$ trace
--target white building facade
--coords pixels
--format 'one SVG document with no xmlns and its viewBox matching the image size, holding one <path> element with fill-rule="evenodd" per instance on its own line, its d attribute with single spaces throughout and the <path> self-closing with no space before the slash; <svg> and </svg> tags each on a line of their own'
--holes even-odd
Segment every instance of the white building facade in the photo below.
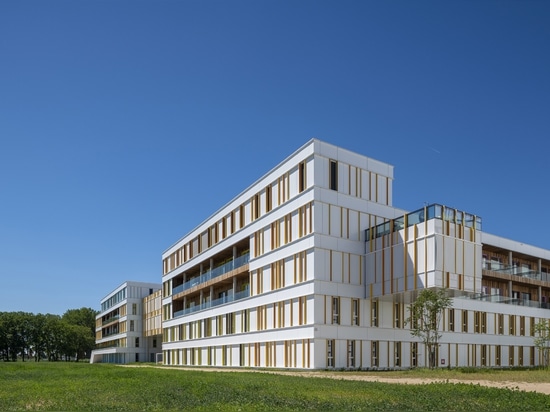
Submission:
<svg viewBox="0 0 550 412">
<path fill-rule="evenodd" d="M 411 213 L 392 207 L 393 166 L 313 139 L 258 180 L 163 253 L 162 300 L 162 340 L 163 362 L 168 365 L 227 366 L 322 369 L 327 368 L 386 369 L 428 366 L 425 349 L 406 323 L 409 305 L 423 288 L 443 288 L 453 299 L 453 305 L 443 316 L 441 345 L 437 355 L 438 363 L 447 366 L 527 366 L 539 364 L 540 357 L 533 345 L 534 324 L 548 315 L 550 252 L 483 233 L 480 217 L 440 205 L 430 205 Z"/>
<path fill-rule="evenodd" d="M 122 284 L 101 300 L 101 311 L 96 317 L 96 347 L 91 354 L 90 363 L 112 363 L 123 364 L 135 362 L 155 361 L 155 354 L 161 352 L 161 318 L 160 301 L 161 297 L 160 284 L 128 281 Z M 155 308 L 155 296 L 157 303 Z"/>
</svg>

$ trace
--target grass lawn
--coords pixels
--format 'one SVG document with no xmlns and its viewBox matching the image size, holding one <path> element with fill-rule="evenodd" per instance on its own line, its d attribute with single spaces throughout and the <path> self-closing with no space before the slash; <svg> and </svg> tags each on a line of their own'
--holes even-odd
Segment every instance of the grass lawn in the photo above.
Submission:
<svg viewBox="0 0 550 412">
<path fill-rule="evenodd" d="M 108 411 L 112 410 L 135 411 L 197 410 L 248 411 L 299 410 L 358 410 L 473 411 L 521 411 L 533 411 L 550 410 L 550 396 L 516 390 L 488 388 L 472 384 L 435 383 L 420 385 L 391 384 L 302 377 L 257 373 L 186 371 L 174 369 L 142 368 L 127 368 L 105 364 L 29 362 L 0 363 L 0 410 Z M 403 372 L 409 377 L 434 377 L 444 379 L 444 371 L 423 371 Z M 550 373 L 545 371 L 523 371 L 528 374 L 545 376 Z M 505 376 L 503 380 L 515 380 Z M 389 373 L 379 372 L 385 376 Z"/>
</svg>

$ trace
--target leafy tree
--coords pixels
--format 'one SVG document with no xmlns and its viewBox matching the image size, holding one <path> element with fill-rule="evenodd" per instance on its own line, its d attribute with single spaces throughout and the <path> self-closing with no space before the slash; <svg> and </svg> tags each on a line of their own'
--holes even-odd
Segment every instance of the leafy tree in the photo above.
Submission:
<svg viewBox="0 0 550 412">
<path fill-rule="evenodd" d="M 534 344 L 541 354 L 542 354 L 544 367 L 548 368 L 549 364 L 550 344 L 550 322 L 546 319 L 541 319 L 535 326 L 535 331 Z"/>
<path fill-rule="evenodd" d="M 439 341 L 442 335 L 439 331 L 443 310 L 451 306 L 451 298 L 446 296 L 444 290 L 438 289 L 423 289 L 419 294 L 415 301 L 409 306 L 410 316 L 405 322 L 412 325 L 411 335 L 421 339 L 428 350 L 429 356 L 429 364 L 430 368 L 437 368 L 436 351 L 439 345 Z"/>
<path fill-rule="evenodd" d="M 77 334 L 71 338 L 80 343 L 77 346 L 76 351 L 72 356 L 76 356 L 77 360 L 81 358 L 90 357 L 91 353 L 95 346 L 95 319 L 98 312 L 90 308 L 85 308 L 73 309 L 66 311 L 62 318 L 65 323 L 69 325 L 81 326 L 83 329 L 78 330 L 73 327 L 72 332 Z"/>
</svg>

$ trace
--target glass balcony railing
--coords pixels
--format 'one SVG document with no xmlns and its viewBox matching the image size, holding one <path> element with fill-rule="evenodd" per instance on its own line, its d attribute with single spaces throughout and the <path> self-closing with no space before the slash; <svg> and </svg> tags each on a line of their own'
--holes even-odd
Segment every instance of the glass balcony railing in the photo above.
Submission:
<svg viewBox="0 0 550 412">
<path fill-rule="evenodd" d="M 511 266 L 500 263 L 492 262 L 484 262 L 483 269 L 501 274 L 512 275 L 520 277 L 538 280 L 545 281 L 550 281 L 550 274 L 543 272 L 539 272 L 528 268 L 515 265 Z"/>
<path fill-rule="evenodd" d="M 199 305 L 195 305 L 191 307 L 178 311 L 174 312 L 173 318 L 175 318 L 206 309 L 218 306 L 227 303 L 243 299 L 250 296 L 249 285 L 244 290 L 237 292 L 232 295 L 227 295 L 211 301 L 205 302 Z"/>
<path fill-rule="evenodd" d="M 118 315 L 114 316 L 113 316 L 108 319 L 102 321 L 102 325 L 104 325 L 110 323 L 119 319 L 121 317 Z"/>
<path fill-rule="evenodd" d="M 208 271 L 207 272 L 184 283 L 173 288 L 172 293 L 174 295 L 181 292 L 189 289 L 197 285 L 205 282 L 215 278 L 229 272 L 242 266 L 248 263 L 251 255 L 247 253 L 234 259 L 233 260 Z"/>
<path fill-rule="evenodd" d="M 535 308 L 539 308 L 550 309 L 550 303 L 546 302 L 539 302 L 524 298 L 515 298 L 499 295 L 476 294 L 470 297 L 471 299 L 490 302 L 497 303 L 501 303 L 520 306 L 526 306 Z"/>
</svg>

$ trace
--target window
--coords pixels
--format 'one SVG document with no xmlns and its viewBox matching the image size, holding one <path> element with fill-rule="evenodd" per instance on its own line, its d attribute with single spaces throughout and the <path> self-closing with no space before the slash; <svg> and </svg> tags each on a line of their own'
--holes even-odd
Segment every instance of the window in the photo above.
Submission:
<svg viewBox="0 0 550 412">
<path fill-rule="evenodd" d="M 348 367 L 355 367 L 355 350 L 356 344 L 355 340 L 348 340 L 347 342 L 348 356 Z"/>
<path fill-rule="evenodd" d="M 401 342 L 394 342 L 394 365 L 397 366 L 401 366 Z"/>
<path fill-rule="evenodd" d="M 402 310 L 401 311 L 402 305 L 398 303 L 394 303 L 394 327 L 397 328 L 401 328 L 403 327 L 403 323 Z"/>
<path fill-rule="evenodd" d="M 337 171 L 338 167 L 338 163 L 334 160 L 330 160 L 330 169 L 329 182 L 329 186 L 331 190 L 338 190 L 337 179 L 338 181 L 338 175 Z"/>
<path fill-rule="evenodd" d="M 305 161 L 299 164 L 299 168 L 298 172 L 299 178 L 299 192 L 301 192 L 305 190 L 306 184 L 306 176 L 305 165 L 306 167 Z"/>
<path fill-rule="evenodd" d="M 340 305 L 340 301 L 339 297 L 333 297 L 332 300 L 332 323 L 335 324 L 339 324 Z"/>
<path fill-rule="evenodd" d="M 449 309 L 448 315 L 448 330 L 452 332 L 456 331 L 455 330 L 455 313 L 454 309 Z"/>
<path fill-rule="evenodd" d="M 265 203 L 266 208 L 266 212 L 267 212 L 271 211 L 272 207 L 272 190 L 270 185 L 265 188 L 265 199 L 266 205 Z"/>
<path fill-rule="evenodd" d="M 495 348 L 495 366 L 501 366 L 501 346 L 499 345 L 498 344 Z"/>
<path fill-rule="evenodd" d="M 153 340 L 153 348 L 157 348 L 157 340 L 155 337 Z"/>
<path fill-rule="evenodd" d="M 504 333 L 504 314 L 498 314 L 498 334 L 503 335 Z"/>
<path fill-rule="evenodd" d="M 520 316 L 520 336 L 525 336 L 525 316 Z"/>
<path fill-rule="evenodd" d="M 378 309 L 379 303 L 377 300 L 373 300 L 372 302 L 371 300 L 371 326 L 378 327 Z"/>
<path fill-rule="evenodd" d="M 372 341 L 371 344 L 371 366 L 374 367 L 378 367 L 378 350 L 379 342 L 377 341 Z"/>
<path fill-rule="evenodd" d="M 138 348 L 139 346 L 139 337 L 136 337 L 135 340 L 135 347 Z"/>
<path fill-rule="evenodd" d="M 515 362 L 515 358 L 514 354 L 515 350 L 514 346 L 509 346 L 509 365 L 507 366 L 514 366 Z"/>
<path fill-rule="evenodd" d="M 481 366 L 487 366 L 487 345 L 483 344 L 482 346 L 481 344 Z"/>
<path fill-rule="evenodd" d="M 418 365 L 418 356 L 417 358 L 418 352 L 418 343 L 416 342 L 412 342 L 411 345 L 411 366 L 413 367 L 417 367 Z"/>
<path fill-rule="evenodd" d="M 335 366 L 334 353 L 335 340 L 327 340 L 327 367 L 333 367 Z"/>
<path fill-rule="evenodd" d="M 352 325 L 357 326 L 359 326 L 359 299 L 352 299 Z"/>
<path fill-rule="evenodd" d="M 130 320 L 130 324 L 129 329 L 130 332 L 134 332 L 134 320 Z"/>
<path fill-rule="evenodd" d="M 467 333 L 468 331 L 468 311 L 466 310 L 462 310 L 462 331 L 463 333 Z"/>
<path fill-rule="evenodd" d="M 132 315 L 137 315 L 137 305 L 138 304 L 134 303 L 132 305 Z"/>
<path fill-rule="evenodd" d="M 515 335 L 516 333 L 516 319 L 515 315 L 509 315 L 509 335 Z"/>
</svg>

